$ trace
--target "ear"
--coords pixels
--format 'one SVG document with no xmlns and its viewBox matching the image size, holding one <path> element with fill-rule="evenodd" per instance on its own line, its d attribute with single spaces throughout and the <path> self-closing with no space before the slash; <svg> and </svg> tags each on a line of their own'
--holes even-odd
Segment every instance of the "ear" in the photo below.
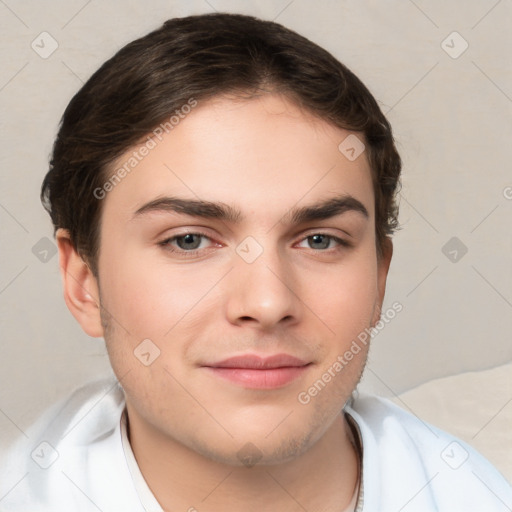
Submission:
<svg viewBox="0 0 512 512">
<path fill-rule="evenodd" d="M 377 266 L 378 264 L 377 275 L 377 289 L 378 295 L 374 310 L 374 313 L 371 326 L 374 326 L 380 319 L 385 294 L 387 277 L 393 253 L 393 247 L 392 240 L 386 236 L 382 250 L 382 254 L 378 257 Z"/>
<path fill-rule="evenodd" d="M 58 229 L 56 235 L 59 254 L 60 269 L 63 282 L 64 299 L 69 310 L 87 334 L 93 337 L 103 337 L 103 332 L 100 313 L 99 289 L 97 280 L 89 267 L 78 253 L 71 242 L 69 232 L 63 229 Z"/>
</svg>

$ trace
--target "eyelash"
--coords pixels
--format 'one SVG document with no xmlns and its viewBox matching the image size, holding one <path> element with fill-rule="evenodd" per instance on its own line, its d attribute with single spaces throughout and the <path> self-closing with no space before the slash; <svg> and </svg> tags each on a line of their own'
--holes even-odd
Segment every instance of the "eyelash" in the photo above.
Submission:
<svg viewBox="0 0 512 512">
<path fill-rule="evenodd" d="M 170 243 L 187 235 L 197 235 L 212 241 L 211 237 L 205 233 L 198 231 L 190 231 L 167 238 L 157 244 L 161 246 L 167 251 L 173 253 L 178 253 L 186 257 L 195 257 L 200 251 L 204 251 L 206 249 L 194 249 L 189 251 L 173 247 Z M 302 238 L 299 242 L 302 242 L 307 239 L 316 235 L 320 235 L 325 236 L 338 244 L 338 247 L 320 250 L 310 249 L 316 252 L 322 253 L 329 253 L 333 251 L 340 250 L 340 248 L 351 248 L 353 244 L 336 236 L 321 232 L 314 232 Z"/>
</svg>

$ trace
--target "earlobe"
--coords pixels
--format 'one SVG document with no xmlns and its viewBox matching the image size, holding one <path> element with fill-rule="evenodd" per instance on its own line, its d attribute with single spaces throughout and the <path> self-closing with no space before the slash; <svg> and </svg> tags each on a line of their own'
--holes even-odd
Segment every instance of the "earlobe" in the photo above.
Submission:
<svg viewBox="0 0 512 512">
<path fill-rule="evenodd" d="M 100 312 L 99 291 L 97 280 L 89 267 L 75 249 L 70 239 L 69 232 L 63 229 L 57 229 L 56 237 L 59 253 L 60 270 L 63 281 L 64 298 L 68 308 L 85 332 L 91 337 L 103 337 L 103 331 Z"/>
</svg>

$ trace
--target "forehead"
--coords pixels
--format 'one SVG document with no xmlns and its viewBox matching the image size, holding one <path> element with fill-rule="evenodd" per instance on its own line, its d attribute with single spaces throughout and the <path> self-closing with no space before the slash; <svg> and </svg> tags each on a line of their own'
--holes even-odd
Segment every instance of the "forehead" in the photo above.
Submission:
<svg viewBox="0 0 512 512">
<path fill-rule="evenodd" d="M 152 143 L 145 142 L 121 155 L 110 170 L 109 175 L 124 167 L 127 170 L 106 195 L 103 215 L 128 218 L 144 203 L 167 195 L 221 202 L 234 205 L 249 214 L 254 212 L 281 216 L 287 208 L 334 195 L 349 194 L 361 201 L 373 217 L 373 187 L 370 169 L 364 152 L 355 159 L 350 159 L 338 147 L 352 134 L 306 112 L 284 97 L 268 94 L 247 100 L 219 97 L 199 104 L 187 114 L 175 119 L 172 128 L 156 137 L 150 133 Z"/>
</svg>

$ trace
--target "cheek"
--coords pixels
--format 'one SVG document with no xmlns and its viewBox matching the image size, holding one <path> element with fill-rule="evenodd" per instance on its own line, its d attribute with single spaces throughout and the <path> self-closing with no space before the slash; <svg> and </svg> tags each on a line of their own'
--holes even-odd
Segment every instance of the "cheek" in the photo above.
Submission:
<svg viewBox="0 0 512 512">
<path fill-rule="evenodd" d="M 369 261 L 353 259 L 356 264 L 349 262 L 323 274 L 320 278 L 315 280 L 315 284 L 309 287 L 307 302 L 316 305 L 310 308 L 334 331 L 335 336 L 344 340 L 348 337 L 356 336 L 361 331 L 370 325 L 376 302 L 378 298 L 377 287 L 377 277 L 376 266 Z"/>
<path fill-rule="evenodd" d="M 216 285 L 223 276 L 223 268 L 189 265 L 171 265 L 166 263 L 164 256 L 149 260 L 139 256 L 133 251 L 134 256 L 125 256 L 122 260 L 114 256 L 112 252 L 105 251 L 101 279 L 103 304 L 109 312 L 130 334 L 131 343 L 134 345 L 146 338 L 152 339 L 160 345 L 172 350 L 180 349 L 176 344 L 169 344 L 175 333 L 196 328 L 198 322 L 211 318 Z"/>
</svg>

